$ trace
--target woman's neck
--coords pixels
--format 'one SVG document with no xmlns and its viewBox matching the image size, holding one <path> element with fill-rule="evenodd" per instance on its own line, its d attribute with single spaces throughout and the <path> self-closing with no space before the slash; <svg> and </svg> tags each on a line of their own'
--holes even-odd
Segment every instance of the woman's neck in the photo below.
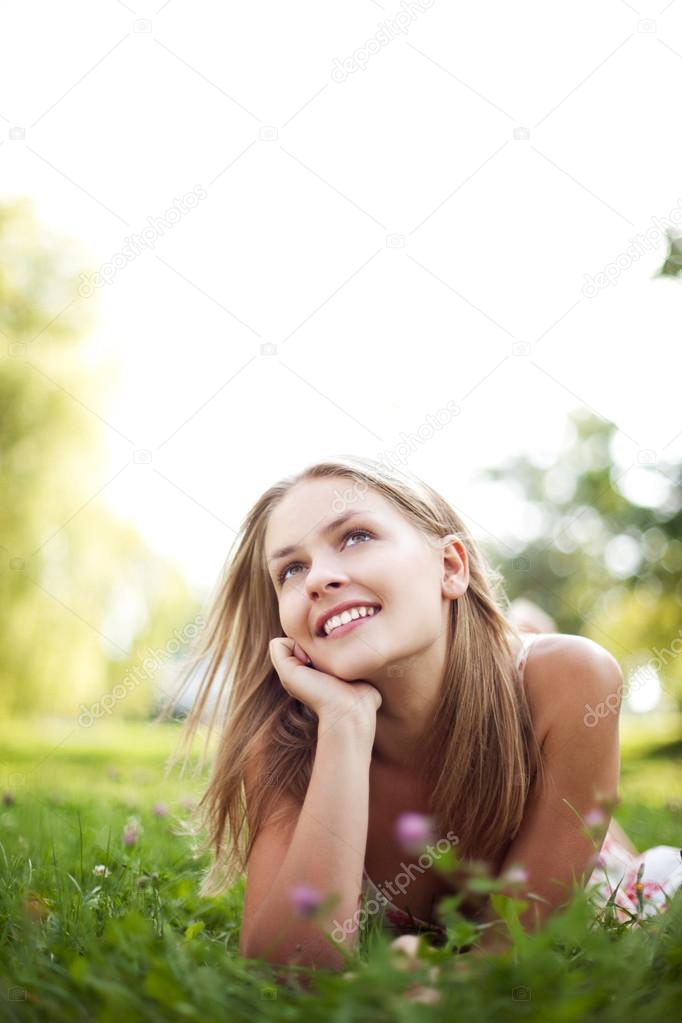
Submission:
<svg viewBox="0 0 682 1023">
<path fill-rule="evenodd" d="M 418 665 L 418 657 L 410 658 L 402 674 L 396 673 L 394 677 L 381 682 L 382 703 L 377 713 L 373 758 L 377 763 L 399 770 L 418 772 L 424 761 L 440 700 L 442 675 L 445 652 L 444 647 L 439 643 L 422 652 Z M 513 660 L 517 660 L 521 644 L 514 639 L 510 643 Z M 424 678 L 433 678 L 432 684 L 424 684 Z M 424 670 L 427 666 L 432 669 L 429 676 Z M 434 668 L 440 664 L 440 676 Z"/>
<path fill-rule="evenodd" d="M 382 713 L 381 707 L 377 714 L 377 720 L 375 738 L 372 754 L 373 759 L 382 766 L 417 773 L 424 759 L 426 741 L 424 736 L 428 736 L 433 716 L 431 712 L 425 714 L 423 718 L 394 718 Z"/>
</svg>

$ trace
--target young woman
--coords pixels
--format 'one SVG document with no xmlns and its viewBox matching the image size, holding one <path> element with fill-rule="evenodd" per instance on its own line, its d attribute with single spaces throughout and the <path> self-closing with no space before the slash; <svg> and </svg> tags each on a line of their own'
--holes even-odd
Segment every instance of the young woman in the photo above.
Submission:
<svg viewBox="0 0 682 1023">
<path fill-rule="evenodd" d="M 267 961 L 341 968 L 345 960 L 329 935 L 349 950 L 360 940 L 360 908 L 380 901 L 382 923 L 394 933 L 428 931 L 436 943 L 444 937 L 437 915 L 438 899 L 457 890 L 457 878 L 445 878 L 433 867 L 412 870 L 395 824 L 411 813 L 434 824 L 433 839 L 453 843 L 461 864 L 484 864 L 497 876 L 517 878 L 509 893 L 529 900 L 522 924 L 532 930 L 569 899 L 576 886 L 598 880 L 603 903 L 610 891 L 611 871 L 639 865 L 634 848 L 609 814 L 618 802 L 619 764 L 618 714 L 624 678 L 615 657 L 590 639 L 556 633 L 525 635 L 506 617 L 502 576 L 489 566 L 459 515 L 436 491 L 413 476 L 353 455 L 313 466 L 270 487 L 247 513 L 233 558 L 229 557 L 194 664 L 205 667 L 199 694 L 186 725 L 186 743 L 206 716 L 209 692 L 219 685 L 208 722 L 210 739 L 217 714 L 223 714 L 210 782 L 199 807 L 214 857 L 200 893 L 219 894 L 247 871 L 240 952 Z M 679 850 L 664 849 L 661 881 L 672 891 L 682 880 L 672 872 Z M 472 916 L 492 925 L 495 918 L 487 903 L 462 904 Z M 501 925 L 487 928 L 481 947 L 497 950 Z M 388 885 L 408 867 L 409 884 Z M 392 894 L 377 900 L 379 879 Z"/>
</svg>

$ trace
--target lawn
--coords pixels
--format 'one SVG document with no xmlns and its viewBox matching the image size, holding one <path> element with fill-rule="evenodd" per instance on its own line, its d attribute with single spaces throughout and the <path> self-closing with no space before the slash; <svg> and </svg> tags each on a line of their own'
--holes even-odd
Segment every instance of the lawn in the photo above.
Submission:
<svg viewBox="0 0 682 1023">
<path fill-rule="evenodd" d="M 450 947 L 435 949 L 423 944 L 414 964 L 388 948 L 389 940 L 369 929 L 345 974 L 317 971 L 309 984 L 299 983 L 294 969 L 282 984 L 266 964 L 240 958 L 238 949 L 243 880 L 218 899 L 199 898 L 196 889 L 208 855 L 196 857 L 196 838 L 177 826 L 201 791 L 201 781 L 175 773 L 164 779 L 164 764 L 177 739 L 177 726 L 101 720 L 88 730 L 62 720 L 4 722 L 0 727 L 0 790 L 1 951 L 0 1010 L 2 1020 L 170 1020 L 283 1019 L 323 1020 L 463 1019 L 469 1023 L 491 1019 L 556 1020 L 669 1020 L 682 1018 L 682 892 L 665 913 L 634 929 L 623 924 L 596 925 L 579 897 L 540 934 L 524 939 L 505 955 L 480 959 L 452 954 L 463 925 L 453 909 Z M 622 802 L 615 815 L 640 850 L 660 843 L 682 847 L 682 722 L 672 716 L 622 722 Z M 422 1004 L 407 996 L 428 984 L 433 966 L 439 967 L 435 1004 Z"/>
</svg>

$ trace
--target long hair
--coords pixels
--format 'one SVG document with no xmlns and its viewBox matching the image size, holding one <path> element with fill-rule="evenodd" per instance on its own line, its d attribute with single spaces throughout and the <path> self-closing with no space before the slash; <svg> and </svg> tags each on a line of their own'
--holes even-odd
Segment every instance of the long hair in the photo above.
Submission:
<svg viewBox="0 0 682 1023">
<path fill-rule="evenodd" d="M 277 596 L 267 571 L 264 541 L 270 514 L 291 488 L 300 481 L 340 476 L 391 501 L 410 523 L 435 545 L 451 534 L 462 541 L 468 553 L 469 583 L 465 593 L 450 602 L 448 650 L 441 689 L 420 774 L 427 780 L 432 794 L 430 813 L 441 835 L 454 828 L 458 837 L 458 857 L 462 860 L 493 861 L 519 831 L 528 792 L 538 770 L 542 773 L 542 757 L 532 726 L 529 705 L 513 658 L 512 641 L 522 636 L 505 615 L 508 605 L 501 574 L 491 567 L 458 514 L 442 496 L 418 478 L 368 458 L 347 455 L 315 464 L 272 485 L 249 510 L 228 556 L 193 657 L 164 716 L 172 710 L 192 677 L 200 674 L 198 694 L 184 725 L 179 747 L 188 748 L 204 716 L 210 694 L 212 706 L 201 765 L 219 719 L 210 780 L 195 812 L 200 830 L 208 832 L 201 851 L 212 850 L 212 860 L 199 889 L 203 896 L 219 895 L 245 872 L 252 845 L 262 824 L 275 820 L 267 806 L 283 793 L 302 805 L 309 785 L 316 748 L 317 716 L 309 707 L 289 695 L 279 681 L 269 655 L 269 641 L 282 634 Z M 244 778 L 249 771 L 249 799 L 247 807 Z"/>
</svg>

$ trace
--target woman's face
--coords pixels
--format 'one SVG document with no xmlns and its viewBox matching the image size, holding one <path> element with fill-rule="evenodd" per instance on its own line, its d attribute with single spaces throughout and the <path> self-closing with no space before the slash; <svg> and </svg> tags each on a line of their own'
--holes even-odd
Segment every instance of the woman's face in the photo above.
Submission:
<svg viewBox="0 0 682 1023">
<path fill-rule="evenodd" d="M 467 588 L 468 574 L 466 551 L 459 540 L 442 547 L 422 534 L 384 496 L 346 477 L 306 480 L 295 485 L 272 512 L 266 532 L 265 545 L 268 571 L 278 597 L 281 626 L 286 635 L 296 640 L 316 667 L 347 680 L 382 678 L 390 664 L 416 656 L 434 645 L 447 627 L 450 600 Z M 347 600 L 358 606 L 379 605 L 381 609 L 352 628 L 328 635 L 318 635 L 320 617 Z M 344 514 L 348 518 L 327 533 L 326 529 Z M 284 546 L 295 548 L 285 555 L 272 558 Z"/>
</svg>

